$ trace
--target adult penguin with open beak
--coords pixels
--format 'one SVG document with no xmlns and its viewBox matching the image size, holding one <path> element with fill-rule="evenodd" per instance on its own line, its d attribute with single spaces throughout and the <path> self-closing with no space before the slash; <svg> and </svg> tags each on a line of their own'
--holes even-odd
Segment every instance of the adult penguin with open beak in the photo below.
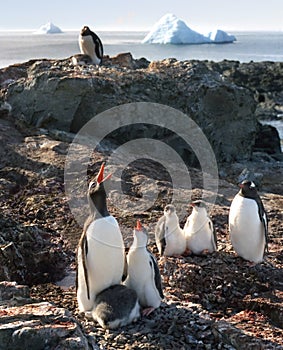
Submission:
<svg viewBox="0 0 283 350">
<path fill-rule="evenodd" d="M 122 235 L 117 220 L 109 214 L 106 201 L 106 192 L 103 184 L 110 178 L 111 174 L 104 178 L 104 162 L 100 168 L 98 175 L 89 184 L 87 195 L 90 209 L 90 214 L 85 223 L 82 235 L 79 242 L 77 254 L 77 299 L 80 312 L 92 311 L 97 294 L 110 286 L 121 283 L 124 266 L 125 253 Z"/>
</svg>

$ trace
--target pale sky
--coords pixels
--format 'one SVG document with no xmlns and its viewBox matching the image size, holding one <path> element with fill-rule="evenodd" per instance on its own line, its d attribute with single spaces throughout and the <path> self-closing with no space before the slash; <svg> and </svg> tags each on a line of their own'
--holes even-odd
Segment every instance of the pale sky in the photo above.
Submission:
<svg viewBox="0 0 283 350">
<path fill-rule="evenodd" d="M 0 30 L 16 30 L 21 29 L 36 30 L 42 25 L 50 21 L 63 30 L 78 29 L 85 25 L 90 26 L 93 31 L 106 30 L 150 30 L 154 23 L 167 13 L 173 13 L 179 18 L 185 21 L 190 28 L 201 31 L 216 29 L 231 30 L 283 30 L 283 0 L 270 0 L 266 1 L 258 0 L 159 0 L 51 0 L 44 1 L 35 0 L 1 0 Z"/>
</svg>

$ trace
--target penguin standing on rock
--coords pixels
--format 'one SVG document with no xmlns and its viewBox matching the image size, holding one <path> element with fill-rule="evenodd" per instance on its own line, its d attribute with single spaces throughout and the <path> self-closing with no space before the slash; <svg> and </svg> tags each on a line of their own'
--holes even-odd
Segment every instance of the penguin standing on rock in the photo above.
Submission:
<svg viewBox="0 0 283 350">
<path fill-rule="evenodd" d="M 211 220 L 208 215 L 205 202 L 201 200 L 197 200 L 191 203 L 191 205 L 193 208 L 192 212 L 187 219 L 184 228 L 187 244 L 187 249 L 196 255 L 210 253 L 214 252 L 217 248 L 217 240 L 212 221 Z"/>
<path fill-rule="evenodd" d="M 166 205 L 164 209 L 164 215 L 158 220 L 155 231 L 155 238 L 157 247 L 159 252 L 161 256 L 169 256 L 180 255 L 184 253 L 186 249 L 186 240 L 184 232 L 179 225 L 179 219 L 176 213 L 175 207 L 172 205 Z"/>
<path fill-rule="evenodd" d="M 88 26 L 84 26 L 81 31 L 79 37 L 79 45 L 81 53 L 89 56 L 94 64 L 99 65 L 102 63 L 103 53 L 103 47 L 102 43 L 100 39 L 97 35 L 96 33 L 92 32 Z"/>
<path fill-rule="evenodd" d="M 265 250 L 267 251 L 268 243 L 268 227 L 267 218 L 263 204 L 257 192 L 255 184 L 251 181 L 245 180 L 239 185 L 240 190 L 234 198 L 231 204 L 229 214 L 229 232 L 232 245 L 237 254 L 244 259 L 254 263 L 258 263 L 262 262 Z"/>
<path fill-rule="evenodd" d="M 87 195 L 90 208 L 90 214 L 85 223 L 82 235 L 79 242 L 77 254 L 77 299 L 80 312 L 92 311 L 97 294 L 114 284 L 120 284 L 124 268 L 124 244 L 122 236 L 117 220 L 109 214 L 106 202 L 106 192 L 104 186 L 104 182 L 110 178 L 111 174 L 104 178 L 104 163 L 103 163 L 96 178 L 90 182 Z"/>
<path fill-rule="evenodd" d="M 128 268 L 128 275 L 125 281 L 126 286 L 135 290 L 138 296 L 139 302 L 142 307 L 144 307 L 142 314 L 147 316 L 155 309 L 159 307 L 164 296 L 163 294 L 162 287 L 161 277 L 157 262 L 154 256 L 147 249 L 148 234 L 139 221 L 138 221 L 134 231 L 134 239 L 127 256 Z"/>
</svg>

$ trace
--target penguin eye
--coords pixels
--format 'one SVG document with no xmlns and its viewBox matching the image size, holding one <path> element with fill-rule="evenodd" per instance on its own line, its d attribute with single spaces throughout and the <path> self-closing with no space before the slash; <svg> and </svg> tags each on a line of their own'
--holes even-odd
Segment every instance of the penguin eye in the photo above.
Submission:
<svg viewBox="0 0 283 350">
<path fill-rule="evenodd" d="M 88 190 L 91 190 L 91 188 L 96 187 L 97 183 L 96 181 L 91 181 L 89 184 Z"/>
<path fill-rule="evenodd" d="M 256 187 L 254 183 L 252 182 L 251 182 L 249 187 L 251 188 L 249 189 L 254 189 Z"/>
</svg>

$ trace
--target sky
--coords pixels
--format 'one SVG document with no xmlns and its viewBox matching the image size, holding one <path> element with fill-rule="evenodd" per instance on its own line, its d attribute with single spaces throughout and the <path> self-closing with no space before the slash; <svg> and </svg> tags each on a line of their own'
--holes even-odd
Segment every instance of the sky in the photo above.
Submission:
<svg viewBox="0 0 283 350">
<path fill-rule="evenodd" d="M 37 30 L 42 25 L 51 22 L 63 30 L 79 30 L 82 26 L 87 25 L 94 31 L 105 30 L 148 30 L 165 14 L 172 13 L 184 21 L 192 30 L 205 31 L 214 29 L 247 31 L 252 30 L 276 30 L 283 31 L 283 0 L 270 0 L 266 1 L 258 0 L 145 0 L 89 0 L 80 2 L 79 0 L 49 0 L 45 1 L 35 0 L 12 0 L 8 1 L 1 1 L 1 11 L 0 30 Z"/>
</svg>

